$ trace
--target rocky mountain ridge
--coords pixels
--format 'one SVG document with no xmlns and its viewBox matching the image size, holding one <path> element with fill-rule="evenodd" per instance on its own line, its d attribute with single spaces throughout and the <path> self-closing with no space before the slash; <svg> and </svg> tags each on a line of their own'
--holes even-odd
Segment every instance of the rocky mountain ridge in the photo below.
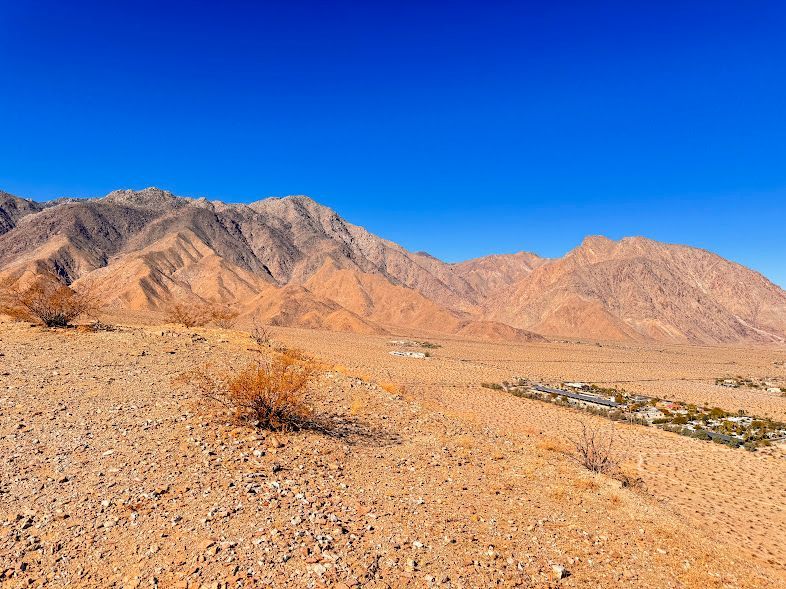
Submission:
<svg viewBox="0 0 786 589">
<path fill-rule="evenodd" d="M 450 265 L 424 252 L 413 253 L 342 219 L 336 212 L 305 196 L 267 198 L 246 205 L 180 197 L 154 187 L 139 191 L 119 190 L 97 199 L 60 199 L 41 204 L 0 192 L 0 276 L 6 283 L 23 283 L 46 271 L 54 271 L 64 283 L 91 286 L 110 309 L 159 312 L 174 300 L 214 300 L 237 306 L 246 319 L 256 315 L 270 323 L 365 332 L 389 332 L 403 328 L 495 339 L 536 340 L 542 335 L 579 338 L 678 341 L 701 343 L 776 342 L 786 339 L 786 293 L 759 274 L 702 249 L 666 244 L 639 237 L 614 241 L 595 235 L 561 258 L 545 259 L 529 252 L 489 256 Z"/>
</svg>

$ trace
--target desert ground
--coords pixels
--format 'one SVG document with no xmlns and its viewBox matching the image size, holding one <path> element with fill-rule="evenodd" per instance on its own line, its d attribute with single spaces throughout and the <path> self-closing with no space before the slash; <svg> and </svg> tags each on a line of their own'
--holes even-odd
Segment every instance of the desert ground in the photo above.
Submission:
<svg viewBox="0 0 786 589">
<path fill-rule="evenodd" d="M 643 478 L 641 488 L 624 487 L 616 478 L 592 474 L 570 459 L 569 439 L 581 420 L 611 428 L 610 421 L 479 386 L 520 376 L 536 380 L 623 383 L 628 390 L 786 419 L 786 398 L 747 389 L 724 389 L 712 383 L 725 375 L 786 380 L 786 349 L 575 343 L 494 344 L 439 336 L 429 359 L 394 357 L 389 340 L 414 335 L 370 336 L 274 327 L 277 344 L 304 349 L 326 365 L 309 397 L 316 410 L 334 426 L 330 431 L 272 434 L 233 422 L 224 409 L 183 384 L 183 376 L 208 363 L 232 370 L 270 354 L 238 330 L 126 324 L 113 331 L 52 330 L 4 320 L 0 324 L 0 511 L 0 586 L 17 587 L 491 587 L 773 587 L 786 585 L 786 459 L 779 449 L 748 453 L 640 426 L 614 425 L 625 468 Z"/>
</svg>

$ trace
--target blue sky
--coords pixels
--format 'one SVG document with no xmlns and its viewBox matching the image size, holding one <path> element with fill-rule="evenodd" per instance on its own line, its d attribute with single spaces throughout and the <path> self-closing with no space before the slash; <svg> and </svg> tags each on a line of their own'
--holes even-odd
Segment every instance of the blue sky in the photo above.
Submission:
<svg viewBox="0 0 786 589">
<path fill-rule="evenodd" d="M 180 194 L 246 202 L 270 195 L 307 194 L 377 234 L 450 261 L 526 249 L 547 256 L 562 255 L 588 234 L 635 235 L 704 247 L 760 271 L 786 287 L 786 7 L 783 2 L 557 2 L 90 2 L 0 1 L 0 188 L 25 197 L 97 196 L 119 187 L 159 186 Z"/>
</svg>

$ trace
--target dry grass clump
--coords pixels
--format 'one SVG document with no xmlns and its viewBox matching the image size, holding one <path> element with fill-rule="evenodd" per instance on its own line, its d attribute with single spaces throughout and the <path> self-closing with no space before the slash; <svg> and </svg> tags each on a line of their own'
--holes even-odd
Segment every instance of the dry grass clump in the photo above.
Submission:
<svg viewBox="0 0 786 589">
<path fill-rule="evenodd" d="M 552 498 L 556 500 L 561 502 L 565 500 L 568 494 L 566 490 L 563 486 L 557 486 L 551 490 L 550 494 Z"/>
<path fill-rule="evenodd" d="M 314 413 L 306 401 L 306 394 L 321 368 L 316 361 L 295 350 L 289 350 L 277 354 L 267 361 L 251 364 L 237 372 L 217 373 L 206 368 L 189 375 L 185 380 L 205 397 L 219 402 L 230 408 L 238 421 L 271 431 L 288 431 L 313 428 L 315 424 Z"/>
<path fill-rule="evenodd" d="M 587 491 L 591 491 L 598 490 L 599 486 L 598 482 L 593 479 L 586 479 L 582 478 L 574 481 L 574 487 L 579 490 Z"/>
<path fill-rule="evenodd" d="M 87 291 L 77 291 L 62 283 L 53 276 L 46 276 L 39 278 L 27 288 L 14 287 L 5 289 L 0 300 L 0 312 L 22 321 L 39 322 L 48 327 L 65 327 L 70 325 L 72 321 L 95 310 L 97 306 L 94 297 Z"/>
<path fill-rule="evenodd" d="M 475 445 L 475 441 L 471 436 L 467 435 L 461 435 L 456 438 L 455 443 L 456 446 L 463 449 L 468 450 L 472 449 Z"/>
<path fill-rule="evenodd" d="M 570 450 L 563 441 L 550 437 L 544 437 L 535 444 L 538 449 L 550 452 L 562 453 L 566 453 Z"/>
<path fill-rule="evenodd" d="M 390 394 L 398 394 L 401 390 L 399 386 L 394 383 L 388 382 L 382 382 L 384 383 L 379 383 L 379 387 L 386 392 Z"/>
</svg>

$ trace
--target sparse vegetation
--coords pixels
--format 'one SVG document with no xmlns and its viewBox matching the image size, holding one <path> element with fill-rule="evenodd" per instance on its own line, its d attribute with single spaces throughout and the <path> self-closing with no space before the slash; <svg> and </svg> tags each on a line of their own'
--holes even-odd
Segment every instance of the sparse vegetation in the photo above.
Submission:
<svg viewBox="0 0 786 589">
<path fill-rule="evenodd" d="M 379 384 L 380 388 L 386 392 L 390 394 L 398 394 L 400 391 L 400 387 L 394 383 L 384 382 Z"/>
<path fill-rule="evenodd" d="M 420 342 L 420 347 L 430 349 L 437 349 L 442 347 L 440 344 L 427 341 L 422 341 L 424 342 Z"/>
<path fill-rule="evenodd" d="M 204 304 L 198 303 L 189 303 L 175 302 L 168 306 L 165 311 L 165 318 L 167 322 L 181 325 L 188 328 L 205 326 L 210 320 L 210 315 Z"/>
<path fill-rule="evenodd" d="M 573 453 L 568 455 L 575 461 L 593 473 L 611 474 L 619 469 L 619 459 L 614 447 L 615 437 L 613 430 L 606 432 L 597 427 L 589 426 L 581 421 L 581 430 L 579 434 L 569 440 L 573 447 Z"/>
<path fill-rule="evenodd" d="M 96 309 L 96 302 L 89 292 L 75 290 L 59 281 L 55 276 L 46 276 L 38 279 L 27 288 L 14 287 L 5 289 L 0 302 L 0 312 L 22 321 L 39 322 L 48 327 L 66 327 L 79 317 L 88 314 Z"/>
<path fill-rule="evenodd" d="M 217 401 L 230 408 L 238 421 L 271 431 L 288 431 L 310 428 L 315 425 L 314 414 L 305 397 L 320 368 L 316 361 L 295 350 L 288 350 L 277 354 L 267 361 L 251 364 L 235 373 L 218 373 L 207 368 L 197 371 L 186 379 L 204 397 Z"/>
<path fill-rule="evenodd" d="M 209 320 L 218 327 L 224 329 L 230 329 L 234 324 L 239 314 L 239 312 L 228 305 L 217 303 L 212 303 L 208 310 Z"/>
<path fill-rule="evenodd" d="M 225 329 L 231 328 L 239 314 L 237 310 L 226 304 L 213 301 L 208 303 L 200 300 L 186 302 L 176 301 L 165 308 L 165 318 L 167 322 L 181 325 L 187 328 L 201 327 L 211 323 L 220 328 Z"/>
<path fill-rule="evenodd" d="M 272 341 L 272 337 L 270 329 L 260 321 L 258 317 L 255 317 L 252 322 L 252 326 L 249 334 L 252 340 L 259 346 L 271 345 Z"/>
</svg>

